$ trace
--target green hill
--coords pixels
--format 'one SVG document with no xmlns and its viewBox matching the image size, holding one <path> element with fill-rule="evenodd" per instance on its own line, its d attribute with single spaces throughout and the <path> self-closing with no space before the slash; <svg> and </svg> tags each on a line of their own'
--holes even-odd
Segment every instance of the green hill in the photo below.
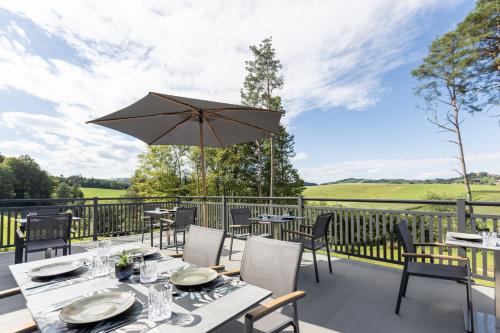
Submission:
<svg viewBox="0 0 500 333">
<path fill-rule="evenodd" d="M 82 192 L 84 193 L 84 197 L 87 198 L 97 197 L 104 198 L 113 198 L 123 196 L 126 192 L 126 190 L 109 189 L 97 188 L 91 188 L 81 187 Z"/>
<path fill-rule="evenodd" d="M 419 199 L 423 200 L 438 197 L 444 199 L 466 198 L 463 184 L 392 184 L 370 183 L 343 183 L 341 184 L 335 184 L 312 186 L 307 186 L 303 193 L 304 197 L 328 198 L 389 199 Z M 496 201 L 500 202 L 500 186 L 494 185 L 472 185 L 473 199 L 477 201 Z M 396 209 L 407 208 L 424 208 L 417 205 L 383 204 L 353 203 L 342 202 L 341 205 L 351 207 L 381 208 L 385 209 L 392 208 Z M 500 207 L 496 208 L 489 208 L 485 207 L 480 209 L 481 212 L 496 213 L 500 213 Z"/>
</svg>

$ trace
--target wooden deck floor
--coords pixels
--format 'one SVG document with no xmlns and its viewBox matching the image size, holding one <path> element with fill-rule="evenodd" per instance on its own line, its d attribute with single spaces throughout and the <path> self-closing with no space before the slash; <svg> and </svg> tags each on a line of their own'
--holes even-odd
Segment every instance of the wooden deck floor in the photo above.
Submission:
<svg viewBox="0 0 500 333">
<path fill-rule="evenodd" d="M 349 333 L 368 332 L 408 332 L 447 333 L 464 332 L 463 315 L 462 310 L 465 306 L 465 286 L 452 282 L 418 278 L 410 278 L 407 295 L 403 300 L 400 316 L 395 315 L 394 310 L 401 274 L 400 270 L 377 266 L 345 259 L 333 258 L 333 274 L 329 274 L 326 258 L 319 255 L 320 284 L 315 282 L 314 271 L 310 254 L 305 252 L 300 272 L 299 288 L 306 291 L 307 297 L 299 303 L 300 328 L 302 333 L 339 332 Z M 475 285 L 473 295 L 475 310 L 493 312 L 493 289 Z M 0 290 L 16 286 L 6 266 L 13 264 L 13 252 L 0 253 Z M 243 241 L 236 241 L 232 261 L 228 261 L 228 240 L 223 251 L 221 262 L 229 269 L 238 267 L 244 245 Z M 26 303 L 21 295 L 0 301 L 0 314 L 24 308 Z M 80 243 L 74 245 L 74 253 L 85 250 L 96 245 L 92 243 Z M 114 238 L 112 242 L 127 242 L 140 239 L 136 236 L 124 238 Z M 227 332 L 233 331 L 228 328 Z"/>
</svg>

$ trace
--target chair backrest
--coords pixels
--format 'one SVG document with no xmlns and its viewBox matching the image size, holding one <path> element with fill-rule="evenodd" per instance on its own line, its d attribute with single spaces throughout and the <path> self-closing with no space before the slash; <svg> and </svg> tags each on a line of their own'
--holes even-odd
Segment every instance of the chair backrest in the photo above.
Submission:
<svg viewBox="0 0 500 333">
<path fill-rule="evenodd" d="M 263 237 L 252 236 L 247 239 L 241 263 L 241 270 L 240 275 L 242 280 L 273 292 L 273 297 L 279 297 L 297 290 L 297 281 L 302 252 L 302 245 L 299 243 L 295 243 L 265 238 Z"/>
<path fill-rule="evenodd" d="M 36 215 L 53 215 L 58 214 L 61 212 L 61 208 L 47 207 L 39 208 L 41 207 L 37 208 L 27 208 L 22 211 L 22 217 L 25 218 L 29 215 L 33 213 L 36 213 Z"/>
<path fill-rule="evenodd" d="M 333 216 L 332 212 L 327 214 L 322 214 L 317 217 L 315 224 L 312 231 L 313 233 L 313 238 L 316 239 L 325 237 L 328 233 L 328 229 Z"/>
<path fill-rule="evenodd" d="M 250 220 L 251 216 L 251 212 L 250 212 L 249 208 L 245 207 L 243 208 L 234 208 L 230 211 L 232 219 L 232 224 L 235 225 L 251 225 L 252 221 Z"/>
<path fill-rule="evenodd" d="M 197 212 L 197 208 L 195 207 L 191 207 L 193 208 L 178 208 L 175 213 L 175 223 L 176 227 L 186 227 L 195 223 L 196 219 Z"/>
<path fill-rule="evenodd" d="M 197 266 L 204 267 L 219 265 L 219 262 L 225 236 L 225 231 L 221 230 L 201 227 L 193 225 L 190 228 L 185 241 L 183 256 L 183 260 L 186 262 Z"/>
<path fill-rule="evenodd" d="M 28 247 L 30 242 L 36 242 L 60 239 L 67 243 L 70 238 L 71 222 L 72 218 L 71 214 L 57 214 L 53 215 L 27 215 L 26 234 L 26 241 Z"/>
<path fill-rule="evenodd" d="M 143 211 L 153 211 L 157 209 L 161 208 L 161 204 L 159 203 L 145 203 L 141 206 L 143 207 Z"/>
<path fill-rule="evenodd" d="M 409 229 L 406 221 L 402 221 L 396 225 L 396 229 L 398 237 L 403 247 L 404 252 L 409 253 L 416 253 L 416 249 L 414 245 L 411 233 Z"/>
</svg>

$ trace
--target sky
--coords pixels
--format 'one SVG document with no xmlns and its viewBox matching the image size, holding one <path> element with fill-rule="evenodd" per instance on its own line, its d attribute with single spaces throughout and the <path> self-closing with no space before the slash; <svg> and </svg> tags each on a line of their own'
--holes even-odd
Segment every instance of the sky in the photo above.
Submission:
<svg viewBox="0 0 500 333">
<path fill-rule="evenodd" d="M 434 0 L 279 1 L 0 1 L 0 153 L 9 156 L 28 154 L 52 174 L 69 176 L 74 174 L 104 178 L 132 176 L 138 154 L 146 149 L 144 143 L 114 131 L 84 123 L 89 120 L 121 109 L 146 95 L 150 91 L 232 103 L 240 103 L 240 92 L 245 74 L 244 62 L 251 57 L 249 47 L 269 36 L 283 65 L 284 87 L 276 93 L 282 97 L 286 111 L 283 123 L 294 136 L 296 153 L 293 162 L 304 180 L 317 183 L 349 178 L 402 178 L 421 179 L 455 176 L 457 147 L 449 142 L 448 134 L 441 133 L 427 121 L 419 99 L 413 95 L 414 80 L 409 73 L 420 63 L 433 39 L 454 28 L 475 5 L 472 0 Z M 500 126 L 490 114 L 465 115 L 463 134 L 469 170 L 500 174 Z"/>
</svg>

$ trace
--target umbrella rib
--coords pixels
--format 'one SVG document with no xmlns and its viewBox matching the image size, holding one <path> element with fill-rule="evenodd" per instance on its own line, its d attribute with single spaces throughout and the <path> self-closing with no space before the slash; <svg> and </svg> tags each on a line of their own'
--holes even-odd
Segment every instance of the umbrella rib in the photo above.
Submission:
<svg viewBox="0 0 500 333">
<path fill-rule="evenodd" d="M 204 111 L 208 111 L 207 113 L 219 112 L 230 111 L 239 111 L 260 112 L 273 112 L 281 114 L 285 113 L 281 111 L 276 111 L 268 109 L 249 107 L 242 106 L 241 107 L 213 108 L 215 109 L 207 108 L 203 109 Z"/>
<path fill-rule="evenodd" d="M 99 119 L 88 121 L 86 122 L 89 123 L 96 123 L 112 121 L 124 120 L 133 119 L 143 118 L 159 116 L 172 116 L 170 115 L 177 116 L 186 114 L 190 114 L 193 112 L 190 110 L 185 110 L 187 111 L 183 111 L 171 113 L 165 113 L 150 115 L 132 116 L 128 117 L 124 117 L 109 119 L 105 119 L 99 120 Z"/>
<path fill-rule="evenodd" d="M 170 101 L 186 106 L 190 107 L 190 108 L 195 110 L 199 110 L 200 109 L 196 107 L 187 103 L 181 102 L 177 100 L 174 98 L 165 96 L 165 95 L 154 92 L 150 92 L 150 94 L 152 94 L 158 97 L 163 98 Z"/>
<path fill-rule="evenodd" d="M 184 123 L 194 118 L 196 116 L 192 115 L 190 116 L 178 123 L 173 127 L 167 131 L 163 133 L 158 137 L 154 140 L 152 142 L 148 143 L 148 145 L 152 145 L 153 144 L 157 141 L 164 136 L 168 134 Z"/>
<path fill-rule="evenodd" d="M 208 120 L 204 117 L 205 118 L 204 121 L 205 122 L 207 123 L 212 132 L 216 138 L 220 146 L 223 147 L 222 143 L 220 139 L 216 133 L 213 127 Z"/>
<path fill-rule="evenodd" d="M 267 130 L 258 126 L 253 125 L 248 123 L 237 120 L 218 114 L 213 113 L 215 114 L 211 114 L 210 117 L 217 118 L 234 122 L 256 129 L 263 131 L 267 133 L 278 134 L 272 131 L 268 130 Z"/>
</svg>

